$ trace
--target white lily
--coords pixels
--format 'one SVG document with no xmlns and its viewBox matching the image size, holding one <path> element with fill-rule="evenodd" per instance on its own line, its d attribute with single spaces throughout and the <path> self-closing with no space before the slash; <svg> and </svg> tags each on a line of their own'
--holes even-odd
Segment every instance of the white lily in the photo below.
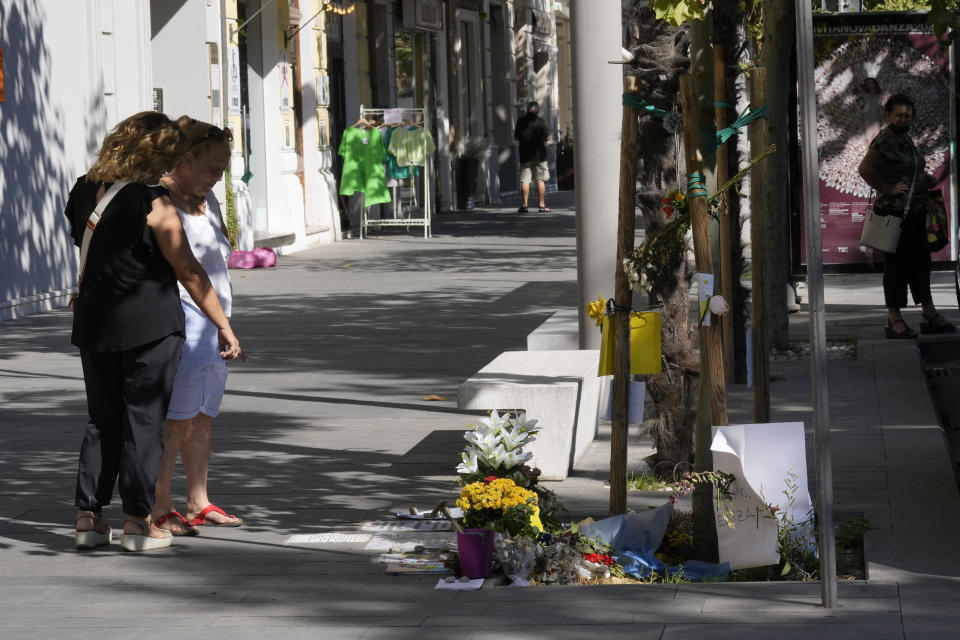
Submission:
<svg viewBox="0 0 960 640">
<path fill-rule="evenodd" d="M 500 437 L 503 444 L 507 451 L 513 451 L 521 447 L 533 438 L 532 434 L 516 427 L 512 430 L 504 429 L 500 431 Z"/>
<path fill-rule="evenodd" d="M 527 419 L 527 415 L 525 412 L 521 412 L 514 422 L 514 429 L 517 429 L 532 433 L 538 431 L 535 427 L 538 421 L 537 419 Z"/>
<path fill-rule="evenodd" d="M 461 454 L 462 462 L 457 466 L 456 471 L 459 474 L 475 473 L 478 469 L 477 462 L 477 456 L 478 452 L 475 448 L 468 446 Z"/>
<path fill-rule="evenodd" d="M 487 463 L 494 468 L 501 466 L 504 462 L 507 455 L 506 451 L 502 444 L 498 444 L 495 448 L 489 451 L 484 451 L 483 453 Z"/>
<path fill-rule="evenodd" d="M 508 451 L 504 457 L 504 466 L 508 469 L 521 465 L 528 460 L 532 458 L 533 454 L 531 453 L 522 453 L 518 450 Z"/>
<path fill-rule="evenodd" d="M 509 414 L 506 413 L 501 416 L 495 409 L 490 412 L 490 417 L 480 418 L 476 429 L 485 433 L 498 431 L 509 424 Z"/>
<path fill-rule="evenodd" d="M 499 444 L 500 440 L 498 433 L 491 431 L 484 433 L 477 431 L 469 431 L 464 433 L 464 439 L 485 454 L 487 454 Z"/>
</svg>

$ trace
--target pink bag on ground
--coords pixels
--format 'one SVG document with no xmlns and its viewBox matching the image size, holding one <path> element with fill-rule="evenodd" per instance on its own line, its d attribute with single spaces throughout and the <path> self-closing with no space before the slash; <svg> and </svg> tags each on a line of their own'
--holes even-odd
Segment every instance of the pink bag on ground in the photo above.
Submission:
<svg viewBox="0 0 960 640">
<path fill-rule="evenodd" d="M 255 257 L 253 252 L 236 250 L 232 252 L 228 260 L 227 265 L 229 269 L 251 269 L 257 266 Z"/>
<path fill-rule="evenodd" d="M 255 266 L 260 267 L 274 267 L 278 259 L 275 252 L 272 248 L 256 248 L 251 252 L 255 259 Z"/>
</svg>

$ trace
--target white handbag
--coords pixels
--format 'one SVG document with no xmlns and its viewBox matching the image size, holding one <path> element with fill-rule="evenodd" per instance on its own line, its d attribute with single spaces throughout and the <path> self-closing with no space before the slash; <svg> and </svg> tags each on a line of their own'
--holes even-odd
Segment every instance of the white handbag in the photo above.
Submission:
<svg viewBox="0 0 960 640">
<path fill-rule="evenodd" d="M 901 234 L 901 225 L 909 210 L 916 181 L 918 167 L 919 163 L 914 149 L 915 159 L 914 172 L 910 188 L 904 209 L 903 218 L 893 215 L 879 216 L 872 208 L 867 210 L 860 241 L 861 245 L 888 253 L 896 253 Z"/>
<path fill-rule="evenodd" d="M 879 216 L 871 209 L 867 209 L 860 240 L 860 244 L 864 246 L 889 253 L 895 253 L 901 236 L 901 227 L 903 219 L 894 215 Z"/>
</svg>

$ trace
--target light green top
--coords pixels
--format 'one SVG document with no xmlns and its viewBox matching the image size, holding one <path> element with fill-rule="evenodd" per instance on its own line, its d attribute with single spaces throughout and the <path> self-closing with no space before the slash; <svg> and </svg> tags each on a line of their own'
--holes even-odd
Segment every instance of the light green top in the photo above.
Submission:
<svg viewBox="0 0 960 640">
<path fill-rule="evenodd" d="M 393 132 L 390 142 L 389 151 L 394 155 L 399 166 L 424 166 L 425 157 L 434 152 L 436 148 L 431 134 L 423 128 L 418 127 L 413 129 L 399 129 Z"/>
</svg>

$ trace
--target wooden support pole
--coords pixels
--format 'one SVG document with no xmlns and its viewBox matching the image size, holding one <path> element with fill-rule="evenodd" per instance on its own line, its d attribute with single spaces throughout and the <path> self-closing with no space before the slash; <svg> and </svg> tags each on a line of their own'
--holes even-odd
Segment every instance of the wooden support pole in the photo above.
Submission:
<svg viewBox="0 0 960 640">
<path fill-rule="evenodd" d="M 751 248 L 752 300 L 752 348 L 754 416 L 754 423 L 765 423 L 770 421 L 769 379 L 769 349 L 768 330 L 765 314 L 766 307 L 765 270 L 767 251 L 766 230 L 770 222 L 769 217 L 771 213 L 765 210 L 767 182 L 767 159 L 757 162 L 751 171 Z M 766 101 L 766 85 L 765 68 L 756 68 L 750 71 L 749 93 L 751 110 L 762 108 Z M 751 157 L 755 157 L 769 145 L 768 121 L 760 118 L 750 125 L 750 134 Z M 772 188 L 782 188 L 781 184 Z"/>
<path fill-rule="evenodd" d="M 617 253 L 614 300 L 617 309 L 612 322 L 616 344 L 614 367 L 613 403 L 611 433 L 610 491 L 609 515 L 626 513 L 627 436 L 628 432 L 630 368 L 630 310 L 632 299 L 631 287 L 623 266 L 623 260 L 634 247 L 636 197 L 637 151 L 636 147 L 639 129 L 639 114 L 631 107 L 624 106 L 622 118 L 617 245 Z M 624 81 L 624 91 L 628 93 L 636 92 L 636 79 L 628 76 Z"/>
<path fill-rule="evenodd" d="M 732 255 L 732 228 L 729 207 L 719 217 L 719 241 L 721 284 L 720 292 L 726 301 L 732 306 L 734 302 Z M 727 126 L 727 107 L 716 106 L 720 103 L 726 102 L 726 78 L 723 45 L 714 45 L 714 114 L 716 130 L 719 130 Z M 725 379 L 734 379 L 734 313 L 721 317 L 722 337 L 722 345 Z M 716 173 L 718 186 L 725 184 L 728 178 L 728 151 L 725 144 L 716 150 Z"/>
<path fill-rule="evenodd" d="M 700 326 L 701 385 L 707 385 L 711 423 L 715 426 L 728 425 L 725 391 L 725 384 L 719 323 L 713 322 L 710 327 Z M 684 75 L 679 79 L 684 123 L 684 146 L 687 174 L 702 173 L 703 160 L 700 151 L 700 107 L 696 97 L 695 80 L 692 75 Z M 693 235 L 696 272 L 707 274 L 712 274 L 709 227 L 706 197 L 691 197 L 688 192 L 688 197 Z M 698 449 L 701 436 L 698 432 Z"/>
</svg>

